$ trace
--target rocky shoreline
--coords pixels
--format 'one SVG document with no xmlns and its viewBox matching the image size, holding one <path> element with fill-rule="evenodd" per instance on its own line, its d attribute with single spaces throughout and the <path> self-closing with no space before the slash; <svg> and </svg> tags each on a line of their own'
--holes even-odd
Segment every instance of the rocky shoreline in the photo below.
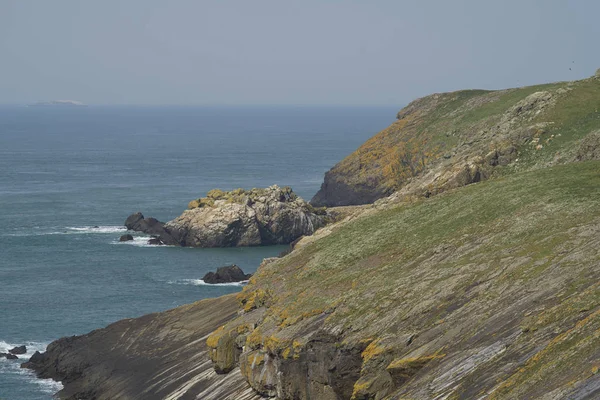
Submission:
<svg viewBox="0 0 600 400">
<path fill-rule="evenodd" d="M 21 367 L 33 370 L 41 378 L 49 378 L 63 382 L 64 388 L 57 394 L 61 400 L 122 399 L 188 399 L 257 400 L 261 398 L 249 386 L 238 370 L 226 375 L 219 375 L 215 373 L 207 348 L 206 339 L 211 332 L 218 328 L 237 314 L 237 304 L 234 294 L 213 299 L 204 300 L 167 311 L 119 321 L 104 328 L 96 330 L 85 335 L 62 338 L 50 344 L 45 353 L 36 353 Z"/>
</svg>

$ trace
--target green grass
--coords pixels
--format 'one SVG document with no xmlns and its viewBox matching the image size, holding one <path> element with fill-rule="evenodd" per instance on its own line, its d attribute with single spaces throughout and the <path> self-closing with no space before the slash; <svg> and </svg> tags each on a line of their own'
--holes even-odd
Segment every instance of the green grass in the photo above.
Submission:
<svg viewBox="0 0 600 400">
<path fill-rule="evenodd" d="M 380 302 L 393 295 L 396 284 L 403 285 L 403 279 L 418 279 L 424 261 L 432 256 L 440 244 L 455 249 L 465 245 L 473 247 L 473 251 L 464 251 L 459 257 L 425 267 L 440 271 L 449 270 L 438 278 L 442 281 L 461 267 L 484 260 L 501 260 L 506 252 L 516 257 L 530 257 L 530 261 L 500 278 L 506 281 L 533 280 L 540 275 L 553 259 L 558 245 L 568 239 L 568 229 L 600 216 L 600 162 L 588 162 L 524 173 L 467 187 L 414 204 L 400 206 L 361 218 L 338 229 L 330 235 L 260 270 L 257 275 L 258 287 L 269 287 L 275 294 L 277 303 L 292 314 L 299 314 L 318 309 L 331 309 L 333 305 L 343 303 L 359 315 L 372 306 L 362 298 L 373 298 Z M 350 316 L 336 311 L 331 318 L 342 320 Z M 483 249 L 474 244 L 478 239 L 490 241 Z M 433 280 L 428 290 L 433 290 L 440 283 Z M 390 307 L 397 306 L 393 298 Z M 469 280 L 478 279 L 475 273 Z"/>
<path fill-rule="evenodd" d="M 354 220 L 334 226 L 331 233 L 295 250 L 283 258 L 261 267 L 238 298 L 247 299 L 259 291 L 268 294 L 266 314 L 252 334 L 251 348 L 260 348 L 260 343 L 269 343 L 268 352 L 284 354 L 290 343 L 299 342 L 298 353 L 315 330 L 322 329 L 314 322 L 324 318 L 324 329 L 339 332 L 339 344 L 354 348 L 375 339 L 386 341 L 386 351 L 363 363 L 360 382 L 368 381 L 382 372 L 393 359 L 427 356 L 438 353 L 450 354 L 433 364 L 451 363 L 474 346 L 488 346 L 516 331 L 524 332 L 507 348 L 508 360 L 532 358 L 522 367 L 494 358 L 498 372 L 509 366 L 514 370 L 504 377 L 506 384 L 499 389 L 499 398 L 535 398 L 541 381 L 551 381 L 556 388 L 585 377 L 600 367 L 590 364 L 600 343 L 600 285 L 600 166 L 600 161 L 590 161 L 519 173 L 460 188 L 428 199 L 382 209 L 372 208 Z M 414 383 L 415 387 L 428 387 L 439 372 L 416 376 L 426 381 Z M 406 348 L 406 337 L 416 333 L 416 347 Z M 482 382 L 476 369 L 466 382 Z M 470 388 L 457 386 L 455 394 Z"/>
</svg>

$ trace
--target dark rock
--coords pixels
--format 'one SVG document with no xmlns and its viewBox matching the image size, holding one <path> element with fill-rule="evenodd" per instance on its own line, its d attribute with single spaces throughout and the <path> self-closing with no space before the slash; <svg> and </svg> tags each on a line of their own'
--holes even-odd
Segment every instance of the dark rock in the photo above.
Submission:
<svg viewBox="0 0 600 400">
<path fill-rule="evenodd" d="M 96 225 L 97 226 L 93 226 L 94 229 L 96 229 L 100 227 Z"/>
<path fill-rule="evenodd" d="M 24 354 L 27 352 L 26 347 L 25 345 L 21 346 L 15 347 L 13 349 L 9 350 L 10 355 L 11 354 L 18 355 Z"/>
<path fill-rule="evenodd" d="M 259 396 L 252 393 L 247 383 L 239 373 L 220 377 L 213 373 L 205 337 L 237 315 L 238 305 L 234 294 L 218 298 L 205 300 L 168 311 L 146 315 L 135 319 L 125 319 L 84 335 L 59 339 L 48 346 L 46 353 L 33 355 L 22 367 L 34 370 L 39 378 L 50 378 L 62 382 L 64 386 L 56 398 L 64 399 L 133 399 L 156 400 L 169 398 L 186 399 L 233 399 L 260 400 Z M 157 338 L 162 338 L 158 344 Z"/>
<path fill-rule="evenodd" d="M 144 220 L 144 216 L 140 211 L 129 216 L 126 220 L 124 225 L 130 230 L 134 230 L 135 232 L 139 226 L 140 221 Z"/>
<path fill-rule="evenodd" d="M 119 241 L 123 242 L 127 241 L 131 241 L 134 240 L 133 236 L 130 234 L 125 234 L 120 237 Z"/>
<path fill-rule="evenodd" d="M 355 205 L 369 204 L 381 198 L 391 194 L 393 190 L 382 187 L 379 179 L 374 177 L 361 183 L 354 184 L 350 184 L 348 179 L 337 171 L 335 167 L 326 173 L 324 180 L 319 190 L 311 200 L 310 204 L 316 207 L 320 207 L 325 206 L 329 207 Z"/>
<path fill-rule="evenodd" d="M 126 220 L 124 225 L 130 230 L 145 233 L 159 238 L 162 243 L 150 243 L 154 244 L 182 245 L 178 239 L 178 233 L 173 230 L 165 228 L 164 223 L 154 218 L 144 218 L 143 213 L 138 212 L 129 216 Z"/>
<path fill-rule="evenodd" d="M 161 239 L 156 237 L 154 237 L 148 240 L 148 242 L 149 245 L 163 245 L 166 243 L 163 243 Z"/>
<path fill-rule="evenodd" d="M 17 355 L 12 354 L 8 353 L 10 354 L 5 354 L 6 359 L 13 360 L 14 360 L 18 359 Z"/>
<path fill-rule="evenodd" d="M 224 266 L 217 269 L 216 273 L 212 272 L 208 272 L 203 278 L 204 282 L 209 284 L 226 283 L 230 283 L 244 281 L 248 280 L 252 275 L 250 274 L 246 274 L 236 265 L 231 265 L 229 266 Z"/>
<path fill-rule="evenodd" d="M 45 358 L 44 354 L 43 354 L 38 351 L 36 351 L 28 361 L 22 364 L 21 363 L 21 368 L 35 369 L 35 367 L 43 364 L 45 360 Z"/>
</svg>

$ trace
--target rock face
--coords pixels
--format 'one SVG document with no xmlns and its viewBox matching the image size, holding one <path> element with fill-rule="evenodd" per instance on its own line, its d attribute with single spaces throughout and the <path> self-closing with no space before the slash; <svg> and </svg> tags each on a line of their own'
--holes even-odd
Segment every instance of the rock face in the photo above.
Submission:
<svg viewBox="0 0 600 400">
<path fill-rule="evenodd" d="M 600 81 L 597 76 L 583 80 L 497 91 L 471 90 L 435 94 L 415 100 L 397 114 L 397 120 L 367 141 L 326 173 L 323 184 L 311 201 L 314 206 L 338 206 L 367 204 L 403 189 L 407 195 L 426 197 L 461 186 L 482 181 L 509 171 L 539 168 L 569 162 L 583 135 L 600 129 L 600 122 L 592 116 L 597 114 L 597 105 L 600 100 Z M 504 153 L 496 160 L 485 160 L 490 153 Z M 469 179 L 465 175 L 465 169 L 475 171 Z M 585 127 L 574 129 L 568 128 L 582 125 L 583 121 L 589 121 Z"/>
<path fill-rule="evenodd" d="M 315 209 L 299 197 L 289 187 L 281 188 L 275 185 L 265 189 L 253 189 L 247 191 L 240 189 L 229 192 L 214 190 L 208 193 L 207 197 L 190 202 L 189 209 L 180 216 L 164 225 L 165 231 L 178 233 L 177 239 L 182 245 L 197 247 L 225 247 L 287 244 L 304 235 L 309 235 L 325 224 L 327 217 L 325 211 Z"/>
<path fill-rule="evenodd" d="M 203 277 L 203 281 L 210 284 L 229 283 L 245 281 L 249 279 L 253 275 L 249 274 L 245 274 L 241 268 L 236 265 L 227 266 L 219 267 L 216 272 L 209 272 Z"/>
<path fill-rule="evenodd" d="M 233 317 L 237 311 L 237 304 L 233 295 L 205 300 L 171 310 L 134 319 L 126 319 L 85 335 L 62 338 L 50 344 L 45 353 L 36 353 L 22 367 L 34 370 L 38 376 L 63 381 L 64 388 L 59 394 L 59 398 L 65 400 L 79 400 L 137 399 L 144 400 L 173 399 L 257 400 L 261 398 L 252 391 L 237 369 L 226 375 L 217 375 L 213 370 L 205 342 L 206 335 Z"/>
</svg>

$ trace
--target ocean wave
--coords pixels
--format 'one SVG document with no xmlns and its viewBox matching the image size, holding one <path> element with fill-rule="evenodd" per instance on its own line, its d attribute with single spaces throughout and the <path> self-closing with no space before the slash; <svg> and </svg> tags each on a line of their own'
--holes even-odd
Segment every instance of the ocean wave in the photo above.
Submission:
<svg viewBox="0 0 600 400">
<path fill-rule="evenodd" d="M 96 233 L 121 233 L 127 231 L 127 228 L 123 226 L 86 226 L 82 227 L 66 227 L 66 232 L 77 233 L 81 234 Z"/>
<path fill-rule="evenodd" d="M 180 279 L 182 280 L 170 281 L 166 283 L 173 284 L 190 285 L 199 286 L 236 286 L 240 287 L 246 285 L 248 282 L 248 280 L 240 281 L 241 282 L 223 283 L 212 284 L 204 282 L 202 279 Z"/>
<path fill-rule="evenodd" d="M 127 228 L 123 226 L 84 226 L 80 227 L 70 227 L 60 228 L 49 231 L 29 231 L 5 234 L 4 236 L 21 237 L 34 236 L 57 235 L 84 234 L 109 234 L 122 233 L 127 231 Z"/>
<path fill-rule="evenodd" d="M 153 248 L 160 247 L 165 247 L 165 245 L 154 245 L 148 244 L 148 240 L 152 238 L 149 236 L 134 236 L 132 241 L 126 241 L 122 242 L 117 239 L 112 242 L 112 244 L 121 245 L 127 245 L 139 247 L 149 247 Z"/>
<path fill-rule="evenodd" d="M 38 386 L 41 392 L 49 394 L 54 394 L 64 388 L 62 384 L 51 379 L 43 379 L 37 378 L 34 372 L 30 370 L 20 368 L 21 363 L 28 361 L 33 354 L 37 351 L 42 352 L 46 350 L 48 343 L 28 341 L 20 343 L 9 343 L 0 339 L 0 351 L 5 353 L 9 350 L 20 345 L 25 345 L 27 349 L 26 353 L 22 355 L 18 355 L 19 359 L 17 360 L 9 360 L 5 358 L 0 358 L 0 374 L 8 374 L 19 375 L 21 378 Z"/>
</svg>

